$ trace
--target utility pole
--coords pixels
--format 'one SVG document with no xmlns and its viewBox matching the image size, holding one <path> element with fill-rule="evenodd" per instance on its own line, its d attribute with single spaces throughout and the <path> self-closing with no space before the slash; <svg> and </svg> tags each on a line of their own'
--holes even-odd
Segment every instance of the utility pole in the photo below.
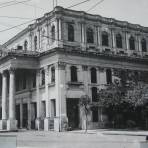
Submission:
<svg viewBox="0 0 148 148">
<path fill-rule="evenodd" d="M 53 10 L 55 6 L 56 7 L 58 5 L 58 1 L 57 0 L 53 0 Z"/>
<path fill-rule="evenodd" d="M 53 10 L 54 8 L 54 0 L 53 1 Z"/>
</svg>

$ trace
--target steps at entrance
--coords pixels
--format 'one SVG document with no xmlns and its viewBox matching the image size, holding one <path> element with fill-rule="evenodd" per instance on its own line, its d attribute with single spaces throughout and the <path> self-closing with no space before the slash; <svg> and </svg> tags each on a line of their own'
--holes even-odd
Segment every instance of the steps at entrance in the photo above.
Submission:
<svg viewBox="0 0 148 148">
<path fill-rule="evenodd" d="M 52 130 L 54 129 L 54 119 L 51 119 L 49 125 L 49 129 Z"/>
</svg>

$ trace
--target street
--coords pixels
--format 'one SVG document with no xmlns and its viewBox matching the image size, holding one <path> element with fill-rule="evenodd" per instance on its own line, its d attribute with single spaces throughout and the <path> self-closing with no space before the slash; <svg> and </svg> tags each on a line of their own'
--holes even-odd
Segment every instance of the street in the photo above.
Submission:
<svg viewBox="0 0 148 148">
<path fill-rule="evenodd" d="M 41 148 L 49 148 L 47 147 L 54 148 L 140 148 L 140 142 L 146 141 L 145 140 L 145 136 L 143 135 L 115 135 L 117 134 L 112 135 L 111 133 L 107 134 L 108 133 L 104 134 L 105 132 L 100 131 L 94 132 L 88 131 L 88 133 L 84 133 L 83 131 L 79 131 L 63 132 L 59 133 L 50 131 L 51 132 L 37 131 L 19 131 L 21 132 L 11 133 L 1 133 L 0 135 L 16 135 L 17 137 L 17 148 L 34 148 L 32 147 Z"/>
</svg>

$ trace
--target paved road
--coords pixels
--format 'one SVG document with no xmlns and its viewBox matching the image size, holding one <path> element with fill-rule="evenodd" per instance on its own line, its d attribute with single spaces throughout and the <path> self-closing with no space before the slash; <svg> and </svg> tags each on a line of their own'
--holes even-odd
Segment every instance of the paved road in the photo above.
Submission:
<svg viewBox="0 0 148 148">
<path fill-rule="evenodd" d="M 64 132 L 60 133 L 54 132 L 34 131 L 21 131 L 23 132 L 11 133 L 1 133 L 0 135 L 16 135 L 17 137 L 17 147 L 20 148 L 35 148 L 33 147 L 40 148 L 140 148 L 140 143 L 141 141 L 145 141 L 145 136 L 141 136 L 121 135 L 114 135 L 108 134 L 110 135 L 104 134 L 106 135 L 102 134 L 104 132 L 90 132 L 86 134 L 82 132 Z"/>
</svg>

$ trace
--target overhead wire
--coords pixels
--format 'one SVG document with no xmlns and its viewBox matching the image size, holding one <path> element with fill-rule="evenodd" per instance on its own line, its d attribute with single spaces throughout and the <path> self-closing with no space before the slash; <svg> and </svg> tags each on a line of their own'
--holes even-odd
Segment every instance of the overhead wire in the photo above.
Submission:
<svg viewBox="0 0 148 148">
<path fill-rule="evenodd" d="M 11 16 L 0 16 L 0 18 L 5 18 L 16 19 L 20 19 L 25 20 L 34 19 L 32 18 L 21 17 Z"/>
<path fill-rule="evenodd" d="M 41 9 L 45 11 L 47 11 L 47 9 L 40 7 L 36 5 L 25 3 L 21 3 L 21 4 L 32 7 L 37 7 L 35 8 Z M 17 2 L 18 2 L 18 1 L 17 0 Z"/>
<path fill-rule="evenodd" d="M 70 5 L 72 6 L 67 7 L 67 9 L 80 5 L 89 1 L 92 1 L 90 0 L 86 0 L 81 2 L 80 2 L 76 4 Z"/>
<path fill-rule="evenodd" d="M 14 2 L 16 2 L 16 0 L 12 0 L 14 1 L 1 2 L 0 5 L 0 6 L 3 5 Z"/>
<path fill-rule="evenodd" d="M 37 19 L 33 19 L 24 23 L 3 30 L 0 30 L 0 34 L 1 32 L 4 32 L 29 23 Z M 81 2 L 70 6 L 66 8 L 71 8 L 74 7 L 84 3 L 90 1 L 90 0 L 86 0 Z M 32 0 L 26 0 L 21 2 L 16 1 L 17 3 L 14 4 L 23 3 L 24 4 L 24 2 L 27 2 Z M 104 1 L 104 0 L 101 0 L 101 1 L 97 2 L 97 5 Z M 20 18 L 20 19 L 23 19 L 23 18 L 20 17 L 14 17 L 14 18 Z M 92 7 L 88 10 L 93 9 L 94 6 Z M 3 16 L 0 16 L 0 17 L 3 17 Z M 6 16 L 6 17 L 9 17 L 9 16 Z M 28 4 L 27 5 L 28 5 Z M 95 6 L 96 6 L 96 5 Z M 1 8 L 1 7 L 0 7 Z M 25 19 L 25 18 L 24 19 Z"/>
<path fill-rule="evenodd" d="M 11 24 L 5 23 L 4 22 L 0 22 L 0 26 L 1 25 L 5 27 L 13 27 Z M 16 27 L 16 29 L 22 30 L 22 28 Z"/>
<path fill-rule="evenodd" d="M 0 34 L 2 32 L 8 31 L 12 29 L 16 28 L 23 25 L 33 22 L 35 19 L 28 21 L 15 26 L 2 30 L 0 30 Z"/>
<path fill-rule="evenodd" d="M 27 2 L 32 1 L 30 0 L 25 0 L 23 1 L 19 1 L 21 2 L 17 1 L 11 4 L 3 5 L 5 6 L 0 6 L 0 8 L 5 8 L 6 7 L 15 5 Z"/>
<path fill-rule="evenodd" d="M 93 9 L 100 4 L 106 0 L 102 0 L 96 3 L 90 8 L 85 12 L 88 12 Z"/>
</svg>

